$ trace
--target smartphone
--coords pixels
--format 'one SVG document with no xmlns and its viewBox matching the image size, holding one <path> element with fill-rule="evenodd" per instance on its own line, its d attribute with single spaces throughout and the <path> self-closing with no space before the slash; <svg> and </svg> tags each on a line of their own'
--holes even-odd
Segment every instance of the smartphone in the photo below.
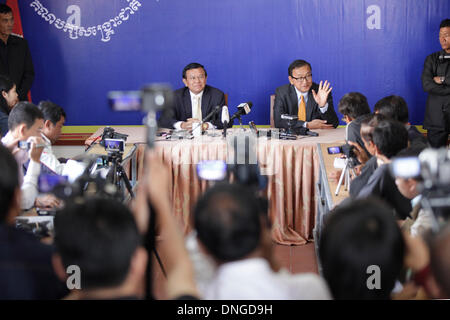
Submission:
<svg viewBox="0 0 450 320">
<path fill-rule="evenodd" d="M 107 96 L 108 98 L 108 102 L 112 110 L 117 111 L 140 111 L 142 108 L 142 99 L 140 91 L 110 91 Z"/>
<path fill-rule="evenodd" d="M 65 183 L 68 181 L 68 177 L 54 174 L 40 174 L 38 180 L 38 189 L 40 193 L 48 193 L 52 191 L 57 185 L 60 185 Z"/>
<path fill-rule="evenodd" d="M 342 150 L 340 146 L 332 146 L 334 147 L 329 147 L 327 148 L 328 154 L 337 154 L 342 153 Z"/>
<path fill-rule="evenodd" d="M 104 142 L 105 150 L 109 152 L 124 152 L 125 141 L 122 139 L 104 139 Z"/>
<path fill-rule="evenodd" d="M 202 161 L 197 164 L 197 173 L 199 178 L 205 180 L 210 180 L 215 181 L 224 180 L 226 176 L 227 172 L 227 165 L 225 161 L 217 160 L 212 160 L 208 161 Z"/>
</svg>

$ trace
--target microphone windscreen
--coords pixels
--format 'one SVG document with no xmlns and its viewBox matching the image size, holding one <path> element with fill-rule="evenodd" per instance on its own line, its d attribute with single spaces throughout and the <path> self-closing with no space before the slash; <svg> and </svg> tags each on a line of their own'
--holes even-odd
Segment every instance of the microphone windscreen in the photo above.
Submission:
<svg viewBox="0 0 450 320">
<path fill-rule="evenodd" d="M 229 117 L 229 112 L 227 106 L 223 106 L 222 109 L 221 122 L 223 123 L 227 122 L 228 124 L 230 120 Z"/>
</svg>

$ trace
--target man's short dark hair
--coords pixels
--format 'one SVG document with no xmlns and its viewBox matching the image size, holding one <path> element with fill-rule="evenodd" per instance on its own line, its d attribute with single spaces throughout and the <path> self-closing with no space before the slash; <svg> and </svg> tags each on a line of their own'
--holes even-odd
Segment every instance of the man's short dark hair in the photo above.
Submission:
<svg viewBox="0 0 450 320">
<path fill-rule="evenodd" d="M 12 10 L 8 5 L 4 4 L 0 4 L 0 14 L 6 14 L 12 12 Z"/>
<path fill-rule="evenodd" d="M 354 119 L 360 116 L 371 113 L 369 105 L 366 97 L 362 94 L 358 92 L 351 92 L 344 95 L 339 102 L 338 106 L 338 110 L 342 115 L 346 115 Z"/>
<path fill-rule="evenodd" d="M 191 63 L 184 67 L 182 74 L 182 78 L 185 79 L 186 79 L 186 73 L 188 70 L 202 68 L 204 70 L 205 76 L 206 78 L 207 74 L 206 70 L 204 66 L 198 63 L 194 63 L 196 62 L 192 63 Z"/>
<path fill-rule="evenodd" d="M 44 117 L 44 121 L 49 120 L 50 120 L 55 126 L 58 121 L 60 121 L 62 117 L 66 120 L 66 114 L 62 107 L 50 101 L 41 101 L 38 106 L 38 107 L 42 112 Z"/>
<path fill-rule="evenodd" d="M 304 60 L 295 60 L 289 65 L 288 70 L 288 75 L 292 77 L 292 72 L 294 69 L 302 67 L 306 65 L 309 66 L 310 70 L 312 70 L 311 64 Z"/>
<path fill-rule="evenodd" d="M 448 222 L 431 241 L 430 250 L 430 263 L 432 272 L 434 277 L 440 288 L 446 296 L 442 298 L 450 298 L 450 272 L 449 274 L 450 266 L 450 223 Z"/>
<path fill-rule="evenodd" d="M 378 124 L 382 121 L 386 119 L 383 115 L 379 114 L 369 114 L 365 116 L 364 117 L 361 122 L 361 137 L 368 142 L 373 142 L 373 131 Z"/>
<path fill-rule="evenodd" d="M 450 19 L 444 19 L 440 24 L 440 30 L 441 28 L 450 27 Z"/>
<path fill-rule="evenodd" d="M 262 211 L 255 195 L 246 188 L 235 184 L 221 184 L 213 187 L 206 192 L 199 200 L 196 205 L 194 212 L 194 223 L 198 238 L 202 244 L 206 247 L 210 254 L 220 261 L 223 262 L 235 261 L 243 258 L 253 251 L 260 245 L 262 231 L 261 216 Z"/>
<path fill-rule="evenodd" d="M 6 217 L 9 211 L 14 200 L 14 194 L 15 190 L 19 188 L 18 167 L 17 163 L 15 159 L 12 155 L 10 151 L 0 143 L 0 168 L 2 168 L 2 172 L 0 176 L 0 224 L 5 222 Z"/>
<path fill-rule="evenodd" d="M 37 106 L 29 102 L 23 101 L 17 103 L 12 110 L 9 115 L 8 122 L 9 130 L 13 130 L 21 124 L 25 124 L 28 130 L 32 127 L 37 119 L 43 119 L 44 117 L 42 113 Z"/>
<path fill-rule="evenodd" d="M 126 206 L 116 200 L 101 198 L 86 198 L 80 203 L 72 202 L 56 214 L 55 221 L 55 245 L 58 253 L 61 257 L 65 269 L 70 265 L 78 265 L 81 270 L 81 285 L 83 289 L 90 289 L 112 287 L 122 284 L 128 273 L 133 255 L 140 244 L 140 238 L 136 224 L 132 214 Z"/>
<path fill-rule="evenodd" d="M 374 112 L 382 114 L 389 119 L 395 120 L 405 124 L 409 122 L 409 116 L 408 107 L 406 102 L 401 96 L 392 95 L 383 98 L 376 103 L 374 107 Z"/>
<path fill-rule="evenodd" d="M 373 142 L 382 154 L 383 155 L 390 159 L 403 149 L 407 148 L 408 144 L 408 134 L 407 130 L 403 124 L 397 121 L 389 120 L 384 120 L 379 123 L 375 128 L 372 134 L 373 138 Z"/>
<path fill-rule="evenodd" d="M 390 209 L 380 201 L 372 199 L 357 200 L 345 206 L 339 206 L 331 213 L 325 223 L 319 243 L 319 255 L 323 270 L 323 275 L 328 283 L 331 293 L 335 299 L 361 299 L 365 300 L 380 299 L 388 299 L 402 268 L 405 246 L 401 232 Z M 369 266 L 379 266 L 381 288 L 372 290 L 368 288 L 369 277 L 373 274 L 368 271 Z"/>
</svg>

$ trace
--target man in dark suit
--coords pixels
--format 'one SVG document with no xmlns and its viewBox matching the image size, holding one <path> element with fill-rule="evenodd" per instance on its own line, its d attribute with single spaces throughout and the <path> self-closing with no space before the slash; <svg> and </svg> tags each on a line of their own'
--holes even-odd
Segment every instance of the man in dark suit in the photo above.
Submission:
<svg viewBox="0 0 450 320">
<path fill-rule="evenodd" d="M 369 178 L 366 185 L 360 190 L 356 197 L 357 199 L 361 199 L 374 196 L 382 199 L 393 208 L 395 209 L 397 219 L 403 220 L 408 217 L 412 209 L 410 201 L 402 195 L 395 184 L 395 180 L 390 173 L 388 165 L 396 154 L 408 146 L 408 133 L 404 125 L 397 121 L 391 120 L 383 120 L 374 129 L 372 135 L 375 148 L 375 155 L 379 163 L 377 168 Z"/>
<path fill-rule="evenodd" d="M 19 96 L 19 101 L 28 100 L 27 95 L 32 85 L 34 78 L 34 69 L 30 52 L 27 41 L 20 37 L 11 34 L 14 26 L 14 20 L 12 11 L 10 7 L 4 4 L 0 4 L 0 73 L 9 77 L 16 85 L 16 90 Z"/>
<path fill-rule="evenodd" d="M 450 133 L 450 41 L 450 19 L 445 19 L 440 23 L 439 39 L 442 50 L 431 54 L 426 58 L 421 78 L 424 91 L 428 93 L 428 97 L 427 101 L 423 126 L 427 131 L 427 138 L 430 144 L 434 148 L 439 148 L 447 145 L 448 138 Z"/>
<path fill-rule="evenodd" d="M 339 121 L 334 109 L 330 84 L 328 81 L 317 83 L 312 82 L 311 64 L 303 60 L 296 60 L 288 67 L 289 80 L 290 84 L 282 86 L 276 89 L 274 108 L 274 119 L 276 128 L 287 128 L 287 121 L 281 118 L 282 114 L 296 115 L 299 117 L 297 122 L 293 128 L 298 128 L 303 127 L 311 129 L 331 129 L 338 126 Z"/>
<path fill-rule="evenodd" d="M 213 87 L 206 85 L 207 77 L 207 73 L 205 69 L 201 64 L 195 63 L 190 63 L 183 69 L 182 80 L 186 87 L 178 89 L 174 92 L 175 98 L 174 108 L 170 110 L 167 114 L 163 114 L 159 120 L 159 126 L 167 128 L 184 129 L 189 130 L 193 128 L 193 124 L 201 122 L 217 105 L 221 107 L 225 105 L 225 96 L 223 92 Z M 219 112 L 211 118 L 209 122 L 203 124 L 203 129 L 207 129 L 213 127 L 222 128 L 223 126 L 220 119 L 221 113 Z"/>
</svg>

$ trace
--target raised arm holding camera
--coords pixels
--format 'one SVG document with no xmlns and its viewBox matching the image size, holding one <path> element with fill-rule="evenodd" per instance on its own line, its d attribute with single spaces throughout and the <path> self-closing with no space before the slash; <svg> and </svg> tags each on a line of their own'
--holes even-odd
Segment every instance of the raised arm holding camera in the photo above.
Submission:
<svg viewBox="0 0 450 320">
<path fill-rule="evenodd" d="M 44 140 L 39 136 L 43 127 L 43 117 L 42 113 L 34 104 L 27 102 L 19 102 L 11 112 L 8 119 L 9 131 L 2 140 L 2 143 L 9 148 L 15 157 L 19 167 L 19 177 L 22 191 L 21 206 L 22 209 L 30 209 L 35 203 L 36 198 L 38 194 L 37 181 L 40 171 L 40 159 L 44 145 Z M 25 176 L 24 174 L 24 164 L 30 160 Z M 26 148 L 22 149 L 18 146 Z"/>
</svg>

